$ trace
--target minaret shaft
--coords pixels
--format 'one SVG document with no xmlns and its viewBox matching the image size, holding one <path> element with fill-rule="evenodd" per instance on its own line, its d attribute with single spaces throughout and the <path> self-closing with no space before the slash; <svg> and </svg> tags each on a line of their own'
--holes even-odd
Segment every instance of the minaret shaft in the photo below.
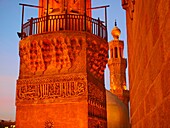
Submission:
<svg viewBox="0 0 170 128">
<path fill-rule="evenodd" d="M 120 33 L 121 33 L 120 29 L 116 26 L 117 24 L 115 23 L 115 26 L 112 31 L 112 34 L 114 38 L 115 39 L 109 42 L 110 58 L 108 62 L 108 64 L 110 71 L 110 91 L 114 94 L 128 106 L 129 97 L 128 94 L 129 93 L 127 89 L 126 88 L 126 73 L 127 61 L 124 57 L 123 54 L 124 46 L 124 42 L 120 40 L 119 39 Z"/>
<path fill-rule="evenodd" d="M 121 97 L 123 90 L 127 89 L 126 88 L 126 75 L 125 70 L 126 72 L 126 67 L 127 63 L 125 58 L 121 58 L 123 57 L 123 41 L 118 40 L 114 40 L 109 43 L 110 53 L 110 58 L 108 63 L 110 71 L 110 91 L 115 94 L 119 97 Z"/>
<path fill-rule="evenodd" d="M 79 14 L 84 15 L 85 11 L 85 7 L 86 9 L 86 15 L 91 17 L 91 10 L 88 8 L 91 8 L 91 0 L 48 0 L 49 1 L 48 4 L 49 9 L 48 7 L 49 16 L 50 15 L 63 14 L 67 12 L 69 14 Z M 39 0 L 39 6 L 44 7 L 39 9 L 39 17 L 45 16 L 47 11 L 47 0 L 43 0 Z M 86 7 L 85 5 L 86 3 Z"/>
<path fill-rule="evenodd" d="M 106 97 L 106 91 L 104 83 L 104 72 L 108 58 L 108 54 L 107 31 L 106 26 L 98 19 L 91 18 L 91 0 L 40 0 L 38 5 L 44 7 L 39 9 L 39 18 L 32 18 L 26 23 L 22 27 L 24 35 L 25 35 L 19 43 L 20 68 L 16 88 L 16 127 L 19 128 L 94 128 L 98 127 L 107 128 Z M 49 1 L 48 6 L 48 12 L 47 9 L 47 1 Z"/>
</svg>

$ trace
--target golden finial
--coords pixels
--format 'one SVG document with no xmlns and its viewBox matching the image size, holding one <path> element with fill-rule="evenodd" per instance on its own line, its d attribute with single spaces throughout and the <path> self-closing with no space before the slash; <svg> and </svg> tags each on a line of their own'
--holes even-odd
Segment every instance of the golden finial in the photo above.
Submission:
<svg viewBox="0 0 170 128">
<path fill-rule="evenodd" d="M 121 33 L 120 29 L 117 27 L 117 23 L 115 19 L 115 25 L 111 32 L 112 36 L 113 36 L 114 40 L 118 40 Z"/>
</svg>

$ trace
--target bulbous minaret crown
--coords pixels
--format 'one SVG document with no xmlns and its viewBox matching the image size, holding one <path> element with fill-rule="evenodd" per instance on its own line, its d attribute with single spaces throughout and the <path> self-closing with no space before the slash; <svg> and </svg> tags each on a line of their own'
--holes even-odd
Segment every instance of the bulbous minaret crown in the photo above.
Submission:
<svg viewBox="0 0 170 128">
<path fill-rule="evenodd" d="M 113 37 L 115 39 L 109 42 L 110 57 L 108 63 L 108 64 L 110 71 L 110 91 L 114 94 L 128 106 L 129 96 L 129 92 L 126 88 L 126 71 L 127 63 L 126 58 L 123 57 L 124 43 L 123 41 L 119 40 L 120 34 L 121 34 L 121 30 L 117 27 L 117 24 L 115 20 L 115 25 L 111 32 L 111 33 Z"/>
<path fill-rule="evenodd" d="M 112 36 L 113 36 L 114 40 L 119 40 L 120 34 L 121 34 L 121 30 L 117 27 L 117 22 L 115 20 L 115 25 L 111 32 Z"/>
</svg>

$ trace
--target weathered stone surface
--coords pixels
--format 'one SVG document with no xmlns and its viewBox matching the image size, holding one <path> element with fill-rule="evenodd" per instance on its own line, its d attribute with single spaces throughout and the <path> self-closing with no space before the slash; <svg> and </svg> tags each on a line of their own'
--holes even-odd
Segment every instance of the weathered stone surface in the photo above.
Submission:
<svg viewBox="0 0 170 128">
<path fill-rule="evenodd" d="M 111 33 L 114 39 L 109 42 L 110 56 L 108 61 L 108 65 L 110 72 L 110 91 L 115 95 L 126 105 L 128 109 L 129 96 L 129 92 L 126 88 L 126 73 L 127 61 L 123 54 L 124 50 L 124 42 L 120 40 L 119 39 L 120 33 L 121 35 L 121 31 L 116 25 L 116 21 L 115 23 L 115 27 L 113 28 Z"/>
<path fill-rule="evenodd" d="M 99 126 L 105 128 L 107 127 L 106 100 L 106 91 L 104 85 L 104 70 L 107 62 L 108 52 L 108 43 L 103 39 L 87 32 L 59 31 L 60 32 L 47 33 L 29 36 L 20 41 L 20 70 L 19 79 L 17 80 L 16 99 L 16 106 L 17 110 L 16 115 L 16 127 L 19 128 L 50 128 L 54 127 L 63 128 L 93 128 Z"/>
<path fill-rule="evenodd" d="M 59 32 L 57 33 L 53 33 L 37 35 L 34 35 L 25 39 L 20 41 L 20 78 L 27 78 L 35 76 L 48 75 L 52 75 L 64 73 L 75 72 L 81 70 L 81 71 L 85 71 L 85 65 L 83 66 L 79 66 L 81 62 L 85 63 L 85 49 L 81 49 L 85 47 L 85 38 L 79 34 L 77 36 L 73 35 L 75 34 L 69 35 L 69 32 Z"/>
<path fill-rule="evenodd" d="M 135 1 L 127 0 L 123 0 L 123 7 L 126 11 L 127 28 L 128 44 L 128 52 L 129 72 L 130 86 L 131 114 L 132 128 L 138 127 L 151 128 L 159 128 L 170 127 L 169 122 L 166 117 L 169 117 L 170 112 L 168 104 L 168 100 L 170 97 L 170 89 L 169 85 L 170 81 L 169 82 L 170 70 L 170 42 L 169 44 L 170 37 L 169 33 L 170 23 L 169 24 L 170 18 L 169 16 L 170 12 L 170 1 L 159 0 L 145 1 L 141 1 L 133 0 Z"/>
<path fill-rule="evenodd" d="M 87 75 L 79 74 L 80 75 L 76 74 L 77 75 L 71 74 L 73 75 L 66 75 L 51 77 L 43 77 L 27 79 L 20 79 L 17 81 L 16 102 L 17 104 L 21 104 L 23 103 L 27 104 L 32 103 L 30 104 L 44 103 L 44 104 L 48 103 L 62 102 L 67 101 L 65 102 L 72 101 L 68 98 L 73 98 L 75 99 L 71 99 L 74 100 L 77 98 L 84 96 L 86 96 L 87 90 L 87 81 L 86 79 Z M 65 100 L 67 98 L 70 100 Z"/>
<path fill-rule="evenodd" d="M 87 115 L 88 111 L 87 106 L 88 106 L 86 101 L 80 101 L 82 102 L 67 103 L 47 104 L 29 105 L 17 106 L 17 116 L 16 120 L 17 122 L 16 127 L 18 128 L 22 128 L 22 126 L 26 127 L 27 128 L 31 127 L 32 128 L 37 128 L 37 127 L 41 128 L 45 127 L 44 128 L 48 126 L 47 123 L 52 123 L 52 126 L 55 127 L 61 127 L 59 128 L 66 127 L 78 128 L 80 127 L 84 128 L 86 127 L 87 128 L 88 123 L 87 120 L 88 116 Z"/>
</svg>

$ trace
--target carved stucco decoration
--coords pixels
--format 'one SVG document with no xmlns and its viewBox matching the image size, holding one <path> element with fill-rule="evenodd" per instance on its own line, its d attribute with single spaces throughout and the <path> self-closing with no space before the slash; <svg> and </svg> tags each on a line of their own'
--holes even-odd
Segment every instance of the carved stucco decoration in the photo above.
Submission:
<svg viewBox="0 0 170 128">
<path fill-rule="evenodd" d="M 104 90 L 100 88 L 99 89 L 99 84 L 98 86 L 91 82 L 89 83 L 88 84 L 88 105 L 89 117 L 96 117 L 101 119 L 105 119 L 107 118 L 106 115 L 106 101 L 105 96 L 106 98 L 105 89 Z"/>
<path fill-rule="evenodd" d="M 99 79 L 103 79 L 104 75 L 104 71 L 108 60 L 108 44 L 107 42 L 103 42 L 101 43 L 100 41 L 100 43 L 95 40 L 93 40 L 90 38 L 88 38 L 87 41 L 87 58 L 88 68 L 91 73 L 96 77 L 101 78 Z"/>
<path fill-rule="evenodd" d="M 37 40 L 21 42 L 20 45 L 20 54 L 19 52 L 20 58 L 20 78 L 26 78 L 30 76 L 37 75 L 51 74 L 61 72 L 68 72 L 70 68 L 72 68 L 78 57 L 80 52 L 81 52 L 82 48 L 83 39 L 81 38 L 74 37 L 70 38 L 66 37 L 67 38 L 59 37 L 54 37 L 56 38 L 48 39 L 46 38 L 41 40 Z"/>
<path fill-rule="evenodd" d="M 130 19 L 133 20 L 133 16 L 134 10 L 135 0 L 122 0 L 122 5 L 123 9 L 125 9 L 126 10 L 128 15 L 129 15 Z"/>
</svg>

